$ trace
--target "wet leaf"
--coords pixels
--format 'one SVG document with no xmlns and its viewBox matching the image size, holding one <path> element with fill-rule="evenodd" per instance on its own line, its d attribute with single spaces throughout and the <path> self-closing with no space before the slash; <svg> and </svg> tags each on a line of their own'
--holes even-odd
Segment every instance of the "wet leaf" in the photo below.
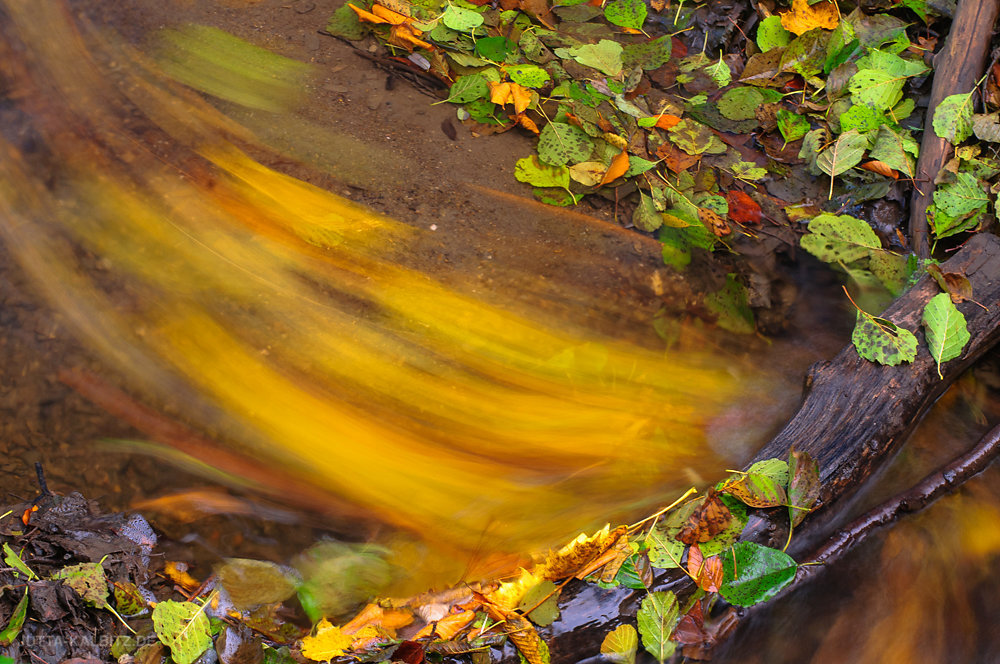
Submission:
<svg viewBox="0 0 1000 664">
<path fill-rule="evenodd" d="M 720 589 L 720 595 L 730 603 L 738 606 L 749 607 L 772 598 L 794 579 L 798 566 L 792 558 L 781 551 L 750 542 L 737 542 L 732 548 L 721 555 L 724 569 L 724 581 Z"/>
<path fill-rule="evenodd" d="M 744 192 L 739 190 L 729 190 L 725 195 L 729 209 L 728 216 L 734 221 L 741 224 L 758 224 L 762 222 L 763 218 L 763 213 L 760 205 Z"/>
<path fill-rule="evenodd" d="M 608 167 L 599 184 L 602 185 L 609 183 L 624 175 L 629 169 L 629 164 L 630 158 L 628 152 L 623 150 L 612 159 L 611 163 Z"/>
<path fill-rule="evenodd" d="M 786 46 L 791 42 L 793 35 L 783 26 L 781 16 L 773 15 L 763 19 L 758 27 L 756 38 L 756 42 L 761 52 L 766 52 L 776 48 L 781 48 Z"/>
<path fill-rule="evenodd" d="M 755 330 L 754 315 L 748 304 L 746 287 L 738 280 L 736 274 L 730 273 L 727 277 L 726 285 L 720 290 L 705 296 L 704 303 L 707 309 L 716 315 L 716 324 L 723 329 L 738 334 L 752 334 Z"/>
<path fill-rule="evenodd" d="M 586 44 L 571 48 L 559 48 L 554 51 L 557 56 L 563 58 L 571 58 L 581 65 L 591 67 L 609 76 L 617 76 L 622 70 L 622 62 L 623 48 L 617 41 L 602 39 L 596 44 Z"/>
<path fill-rule="evenodd" d="M 990 114 L 975 114 L 971 119 L 972 129 L 978 139 L 986 141 L 996 143 L 1000 142 L 1000 113 L 995 112 Z"/>
<path fill-rule="evenodd" d="M 518 84 L 527 88 L 539 88 L 545 86 L 551 79 L 547 71 L 537 65 L 521 64 L 506 69 L 508 75 L 513 82 Z"/>
<path fill-rule="evenodd" d="M 549 650 L 545 641 L 541 639 L 534 627 L 527 619 L 515 612 L 506 610 L 487 601 L 483 607 L 494 620 L 506 622 L 506 632 L 508 637 L 514 644 L 521 656 L 530 664 L 549 664 L 550 660 Z"/>
<path fill-rule="evenodd" d="M 552 166 L 542 163 L 537 156 L 533 155 L 518 160 L 515 164 L 515 177 L 518 181 L 523 182 L 539 187 L 557 187 L 568 188 L 572 171 L 565 166 Z M 599 164 L 603 173 L 604 168 L 603 164 Z"/>
<path fill-rule="evenodd" d="M 876 69 L 864 69 L 858 71 L 851 79 L 847 86 L 851 94 L 851 101 L 856 104 L 866 104 L 876 109 L 883 111 L 889 110 L 899 103 L 902 98 L 902 89 L 907 76 Z"/>
<path fill-rule="evenodd" d="M 790 476 L 788 491 L 790 524 L 794 527 L 801 523 L 809 513 L 818 499 L 821 486 L 820 483 L 818 463 L 806 452 L 793 449 L 790 452 L 788 464 Z"/>
<path fill-rule="evenodd" d="M 842 133 L 835 142 L 820 153 L 816 162 L 819 169 L 831 177 L 839 175 L 860 163 L 864 153 L 868 146 L 867 138 L 855 130 Z"/>
<path fill-rule="evenodd" d="M 672 41 L 669 34 L 644 43 L 624 45 L 622 56 L 623 67 L 630 70 L 638 67 L 648 71 L 657 69 L 669 61 L 672 50 Z"/>
<path fill-rule="evenodd" d="M 66 585 L 70 587 L 88 603 L 99 608 L 104 608 L 108 606 L 107 600 L 109 595 L 106 576 L 100 563 L 82 563 L 61 568 L 50 577 L 54 580 L 60 580 Z"/>
<path fill-rule="evenodd" d="M 754 118 L 758 107 L 764 103 L 764 96 L 758 88 L 741 86 L 726 91 L 718 101 L 718 110 L 725 117 L 731 120 L 745 120 Z"/>
<path fill-rule="evenodd" d="M 836 3 L 831 0 L 820 0 L 811 5 L 808 0 L 793 0 L 791 10 L 782 14 L 780 19 L 782 27 L 797 35 L 801 35 L 813 29 L 820 28 L 827 30 L 833 30 L 839 24 L 840 14 Z"/>
<path fill-rule="evenodd" d="M 576 575 L 584 568 L 594 561 L 611 548 L 627 533 L 627 528 L 619 527 L 612 530 L 608 524 L 604 528 L 589 536 L 582 534 L 557 551 L 550 552 L 543 563 L 534 568 L 534 572 L 538 577 L 550 580 L 559 580 Z"/>
<path fill-rule="evenodd" d="M 4 561 L 8 566 L 12 567 L 29 579 L 36 580 L 40 577 L 31 569 L 9 545 L 5 541 L 2 548 L 4 556 Z"/>
<path fill-rule="evenodd" d="M 537 625 L 545 627 L 555 621 L 559 616 L 559 608 L 558 601 L 560 593 L 554 581 L 546 580 L 529 589 L 521 599 L 517 607 L 524 615 Z"/>
<path fill-rule="evenodd" d="M 970 338 L 964 315 L 958 310 L 947 293 L 940 293 L 932 298 L 925 307 L 922 318 L 922 322 L 925 329 L 927 343 L 931 356 L 936 360 L 939 377 L 944 378 L 939 367 L 942 363 L 959 357 Z"/>
<path fill-rule="evenodd" d="M 440 18 L 441 22 L 447 27 L 460 32 L 469 32 L 480 26 L 484 23 L 483 15 L 477 12 L 454 5 L 449 3 Z"/>
<path fill-rule="evenodd" d="M 257 605 L 281 602 L 295 594 L 296 584 L 280 566 L 272 562 L 249 559 L 231 558 L 216 569 L 217 577 L 237 609 L 246 609 Z"/>
<path fill-rule="evenodd" d="M 487 84 L 490 91 L 490 101 L 501 106 L 508 104 L 512 104 L 517 115 L 522 114 L 530 106 L 532 99 L 532 94 L 530 90 L 514 82 L 495 82 L 489 81 Z"/>
<path fill-rule="evenodd" d="M 647 232 L 652 232 L 658 229 L 663 223 L 663 219 L 662 214 L 658 211 L 652 198 L 641 192 L 640 193 L 640 201 L 633 213 L 632 220 L 633 225 L 638 229 Z"/>
<path fill-rule="evenodd" d="M 10 645 L 19 635 L 26 618 L 29 601 L 29 594 L 27 586 L 23 595 L 14 608 L 7 625 L 0 633 L 0 646 L 6 647 Z"/>
<path fill-rule="evenodd" d="M 503 62 L 509 54 L 517 51 L 517 44 L 511 40 L 503 36 L 493 36 L 477 39 L 475 45 L 475 51 L 478 56 L 496 62 Z"/>
<path fill-rule="evenodd" d="M 645 22 L 648 10 L 644 0 L 613 0 L 604 5 L 604 15 L 608 22 L 618 26 L 640 30 Z"/>
<path fill-rule="evenodd" d="M 415 640 L 426 638 L 433 636 L 442 640 L 451 640 L 474 620 L 476 616 L 475 611 L 467 610 L 454 613 L 450 613 L 439 619 L 425 626 L 411 637 Z"/>
<path fill-rule="evenodd" d="M 148 601 L 141 591 L 134 583 L 128 582 L 115 582 L 113 593 L 115 600 L 115 605 L 119 614 L 126 617 L 136 616 L 143 614 L 149 610 Z"/>
<path fill-rule="evenodd" d="M 707 592 L 717 592 L 723 580 L 723 567 L 722 562 L 718 555 L 706 558 L 698 546 L 694 545 L 689 549 L 687 565 L 688 572 L 695 580 L 696 585 Z"/>
<path fill-rule="evenodd" d="M 684 118 L 669 130 L 670 140 L 678 147 L 691 155 L 699 155 L 704 153 L 715 154 L 723 154 L 726 150 L 726 146 L 707 126 L 691 119 Z"/>
<path fill-rule="evenodd" d="M 776 116 L 778 128 L 787 144 L 805 136 L 810 130 L 810 125 L 808 120 L 804 116 L 782 109 L 778 109 Z"/>
<path fill-rule="evenodd" d="M 541 131 L 537 148 L 539 160 L 553 166 L 562 166 L 568 163 L 576 163 L 587 160 L 593 151 L 593 142 L 585 132 L 578 128 L 568 124 L 557 122 L 549 122 Z"/>
<path fill-rule="evenodd" d="M 171 658 L 178 664 L 190 664 L 212 645 L 209 622 L 203 608 L 191 602 L 178 602 L 166 600 L 158 603 L 153 611 L 152 618 L 155 632 L 160 642 L 169 647 L 171 652 Z M 303 654 L 305 654 L 305 644 L 303 644 Z"/>
<path fill-rule="evenodd" d="M 915 175 L 915 159 L 919 151 L 919 144 L 910 136 L 896 131 L 884 124 L 879 127 L 875 142 L 869 154 L 871 158 L 880 161 L 910 177 Z"/>
<path fill-rule="evenodd" d="M 699 220 L 718 237 L 722 237 L 731 233 L 728 223 L 725 220 L 718 212 L 707 207 L 700 207 L 698 211 Z"/>
<path fill-rule="evenodd" d="M 659 528 L 653 528 L 647 535 L 645 541 L 649 548 L 648 554 L 651 566 L 660 569 L 670 569 L 680 567 L 686 544 L 673 537 L 669 536 Z"/>
<path fill-rule="evenodd" d="M 857 315 L 857 321 L 852 336 L 852 342 L 862 358 L 885 365 L 894 366 L 904 362 L 912 362 L 916 355 L 917 341 L 913 333 L 885 319 L 873 317 L 860 311 Z"/>
<path fill-rule="evenodd" d="M 449 95 L 446 101 L 458 104 L 485 98 L 490 95 L 490 88 L 487 80 L 482 74 L 471 74 L 473 75 L 460 76 L 456 78 L 449 91 Z"/>
<path fill-rule="evenodd" d="M 684 525 L 675 536 L 677 540 L 689 545 L 706 542 L 725 530 L 730 524 L 732 520 L 732 515 L 729 509 L 715 491 L 710 490 L 690 515 Z"/>
<path fill-rule="evenodd" d="M 973 292 L 971 284 L 967 277 L 959 273 L 950 272 L 944 273 L 939 266 L 935 264 L 928 264 L 926 270 L 937 282 L 942 289 L 949 294 L 952 301 L 957 304 L 963 301 L 971 301 L 973 296 Z"/>
<path fill-rule="evenodd" d="M 958 172 L 955 182 L 938 187 L 933 196 L 935 206 L 949 215 L 956 217 L 963 216 L 987 207 L 990 200 L 989 195 L 980 184 L 975 176 L 966 172 Z"/>
<path fill-rule="evenodd" d="M 354 41 L 360 40 L 368 33 L 368 29 L 362 25 L 358 15 L 349 4 L 345 3 L 336 10 L 331 15 L 326 27 L 327 32 L 335 36 Z"/>
<path fill-rule="evenodd" d="M 933 127 L 936 135 L 956 145 L 964 141 L 972 134 L 973 96 L 974 91 L 966 94 L 956 94 L 946 97 L 938 106 L 934 112 L 933 121 Z"/>
<path fill-rule="evenodd" d="M 679 619 L 679 607 L 676 597 L 673 592 L 667 591 L 650 592 L 643 600 L 637 615 L 638 628 L 644 648 L 661 663 L 671 656 L 676 648 L 676 644 L 670 640 L 670 636 Z"/>
<path fill-rule="evenodd" d="M 761 475 L 768 477 L 782 487 L 787 487 L 789 479 L 789 467 L 787 462 L 778 458 L 772 458 L 759 461 L 753 464 L 747 469 L 747 473 Z"/>
<path fill-rule="evenodd" d="M 816 29 L 804 33 L 793 40 L 781 53 L 779 71 L 797 73 L 806 78 L 812 77 L 821 72 L 826 58 L 826 49 L 829 38 L 829 33 L 823 30 Z"/>
<path fill-rule="evenodd" d="M 752 507 L 763 508 L 787 505 L 787 496 L 784 488 L 774 480 L 768 476 L 751 473 L 747 473 L 737 479 L 727 482 L 720 491 L 730 494 Z"/>
<path fill-rule="evenodd" d="M 600 652 L 603 656 L 614 664 L 634 664 L 638 645 L 638 635 L 635 628 L 629 624 L 623 624 L 607 635 L 601 645 Z"/>
<path fill-rule="evenodd" d="M 846 215 L 823 214 L 814 218 L 808 225 L 809 233 L 801 238 L 800 243 L 803 248 L 821 260 L 832 263 L 849 263 L 869 255 L 872 251 L 881 249 L 881 241 L 871 228 L 865 221 Z"/>
<path fill-rule="evenodd" d="M 883 113 L 867 103 L 853 104 L 848 110 L 840 114 L 839 120 L 842 132 L 856 130 L 863 134 L 877 131 L 885 119 Z"/>
</svg>

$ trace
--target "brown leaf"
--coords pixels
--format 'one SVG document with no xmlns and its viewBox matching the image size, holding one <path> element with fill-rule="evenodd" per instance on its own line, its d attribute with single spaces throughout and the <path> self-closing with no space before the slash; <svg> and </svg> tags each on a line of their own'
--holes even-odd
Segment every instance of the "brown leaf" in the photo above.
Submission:
<svg viewBox="0 0 1000 664">
<path fill-rule="evenodd" d="M 876 160 L 872 160 L 867 162 L 860 164 L 860 168 L 894 179 L 899 179 L 899 172 L 893 169 L 887 164 L 881 161 Z"/>
<path fill-rule="evenodd" d="M 803 521 L 815 504 L 818 499 L 821 487 L 820 483 L 818 463 L 806 452 L 792 449 L 789 454 L 789 487 L 788 492 L 790 521 L 793 528 Z"/>
<path fill-rule="evenodd" d="M 518 5 L 524 12 L 534 17 L 547 28 L 551 30 L 556 30 L 551 21 L 551 10 L 547 0 L 519 0 Z"/>
<path fill-rule="evenodd" d="M 423 645 L 414 641 L 402 641 L 394 652 L 392 656 L 393 661 L 399 661 L 405 664 L 420 664 L 424 663 L 425 653 Z"/>
<path fill-rule="evenodd" d="M 621 526 L 613 530 L 606 527 L 589 537 L 581 535 L 558 551 L 550 552 L 545 561 L 533 570 L 534 575 L 542 579 L 555 581 L 577 575 L 605 553 L 614 547 L 619 540 L 627 534 L 627 527 Z"/>
<path fill-rule="evenodd" d="M 708 208 L 699 208 L 698 211 L 699 220 L 718 237 L 722 237 L 731 233 L 728 223 L 716 212 Z"/>
<path fill-rule="evenodd" d="M 676 173 L 682 172 L 694 165 L 700 160 L 700 155 L 690 155 L 676 147 L 671 142 L 665 142 L 656 148 L 656 153 L 664 162 L 668 169 Z"/>
<path fill-rule="evenodd" d="M 598 185 L 603 185 L 613 181 L 623 175 L 629 169 L 629 154 L 624 150 L 613 157 L 611 163 Z"/>
<path fill-rule="evenodd" d="M 734 221 L 741 224 L 760 224 L 763 219 L 763 213 L 759 204 L 743 191 L 737 190 L 726 191 L 725 197 L 729 206 L 728 216 Z"/>
<path fill-rule="evenodd" d="M 706 542 L 729 526 L 733 515 L 714 489 L 710 489 L 700 505 L 689 517 L 685 525 L 676 535 L 676 539 L 685 544 L 691 545 Z"/>
<path fill-rule="evenodd" d="M 831 30 L 836 28 L 840 20 L 840 14 L 836 3 L 832 0 L 821 0 L 810 6 L 809 0 L 793 0 L 791 10 L 781 15 L 781 23 L 784 28 L 797 35 L 801 35 L 813 29 L 820 28 Z"/>
<path fill-rule="evenodd" d="M 689 573 L 695 580 L 696 585 L 707 592 L 718 592 L 723 580 L 723 564 L 721 558 L 714 556 L 705 559 L 697 543 L 689 548 L 687 564 Z"/>
<path fill-rule="evenodd" d="M 675 641 L 682 645 L 701 645 L 707 643 L 710 637 L 704 628 L 704 620 L 701 602 L 696 602 L 692 608 L 680 619 L 670 639 Z"/>
<path fill-rule="evenodd" d="M 952 272 L 944 273 L 938 265 L 930 264 L 926 269 L 929 274 L 937 281 L 942 290 L 948 293 L 953 303 L 957 304 L 963 301 L 975 301 L 972 299 L 973 293 L 971 283 L 964 275 Z"/>
<path fill-rule="evenodd" d="M 541 638 L 531 623 L 517 612 L 504 609 L 486 600 L 483 605 L 491 619 L 505 622 L 508 637 L 529 664 L 549 664 L 542 655 L 542 645 Z"/>
</svg>

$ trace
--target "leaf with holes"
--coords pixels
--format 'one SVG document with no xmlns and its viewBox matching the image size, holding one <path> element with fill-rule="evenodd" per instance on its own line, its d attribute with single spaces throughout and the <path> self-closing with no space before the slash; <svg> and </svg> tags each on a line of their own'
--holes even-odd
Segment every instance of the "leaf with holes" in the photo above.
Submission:
<svg viewBox="0 0 1000 664">
<path fill-rule="evenodd" d="M 873 251 L 881 249 L 881 242 L 878 237 L 866 222 L 848 215 L 823 214 L 814 218 L 808 225 L 809 233 L 801 238 L 800 243 L 803 248 L 821 260 L 832 263 L 849 263 L 867 256 Z"/>
<path fill-rule="evenodd" d="M 834 143 L 821 152 L 817 158 L 817 166 L 824 173 L 831 176 L 836 176 L 841 174 L 860 163 L 864 153 L 868 146 L 867 138 L 856 130 L 851 130 L 840 135 Z"/>
<path fill-rule="evenodd" d="M 170 649 L 172 659 L 178 664 L 190 664 L 212 645 L 209 622 L 203 608 L 192 602 L 177 602 L 170 600 L 158 602 L 152 613 L 154 630 L 159 640 Z"/>
<path fill-rule="evenodd" d="M 589 136 L 582 130 L 574 126 L 559 122 L 549 122 L 541 131 L 537 148 L 538 156 L 541 161 L 552 166 L 562 166 L 568 163 L 577 163 L 587 160 L 593 151 L 594 145 Z"/>
<path fill-rule="evenodd" d="M 638 626 L 643 645 L 647 651 L 661 663 L 670 657 L 676 648 L 676 644 L 670 640 L 670 636 L 679 619 L 679 607 L 676 597 L 673 592 L 667 591 L 650 592 L 643 600 L 637 615 Z"/>
<path fill-rule="evenodd" d="M 852 341 L 857 351 L 862 358 L 885 365 L 894 366 L 904 362 L 912 362 L 916 355 L 917 341 L 913 333 L 885 319 L 873 317 L 858 310 L 857 321 L 852 336 Z"/>
<path fill-rule="evenodd" d="M 623 624 L 607 635 L 601 645 L 600 652 L 603 656 L 614 664 L 634 664 L 638 645 L 638 635 L 635 628 L 629 624 Z"/>
<path fill-rule="evenodd" d="M 736 543 L 731 549 L 722 553 L 724 579 L 719 594 L 730 603 L 738 606 L 749 607 L 774 597 L 778 592 L 792 581 L 796 573 L 798 565 L 791 557 L 779 550 L 744 541 Z"/>
<path fill-rule="evenodd" d="M 964 141 L 972 134 L 973 128 L 972 124 L 973 108 L 973 92 L 963 94 L 956 94 L 946 97 L 935 109 L 932 123 L 936 135 L 956 145 Z"/>
<path fill-rule="evenodd" d="M 922 318 L 922 322 L 925 329 L 927 343 L 932 357 L 936 360 L 939 377 L 943 378 L 940 367 L 942 363 L 959 357 L 970 338 L 965 318 L 952 301 L 948 293 L 940 293 L 932 298 L 925 307 Z"/>
</svg>

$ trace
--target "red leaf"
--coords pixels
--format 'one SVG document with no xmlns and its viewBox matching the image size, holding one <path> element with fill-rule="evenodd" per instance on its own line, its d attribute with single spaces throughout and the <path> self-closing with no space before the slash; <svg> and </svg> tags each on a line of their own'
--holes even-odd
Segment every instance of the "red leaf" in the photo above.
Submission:
<svg viewBox="0 0 1000 664">
<path fill-rule="evenodd" d="M 735 222 L 742 224 L 760 224 L 763 219 L 763 213 L 760 205 L 744 192 L 739 190 L 731 190 L 725 195 L 729 208 L 728 216 Z"/>
</svg>

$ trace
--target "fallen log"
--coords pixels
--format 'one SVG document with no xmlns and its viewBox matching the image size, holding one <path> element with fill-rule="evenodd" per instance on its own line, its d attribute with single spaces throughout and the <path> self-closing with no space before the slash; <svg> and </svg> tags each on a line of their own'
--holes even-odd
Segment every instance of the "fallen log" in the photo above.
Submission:
<svg viewBox="0 0 1000 664">
<path fill-rule="evenodd" d="M 930 407 L 962 372 L 1000 340 L 1000 239 L 982 233 L 972 238 L 959 253 L 941 266 L 944 271 L 962 273 L 972 282 L 974 297 L 988 309 L 968 301 L 957 305 L 966 318 L 971 338 L 960 357 L 941 366 L 943 379 L 938 376 L 936 363 L 927 350 L 920 322 L 925 303 L 941 290 L 935 281 L 926 275 L 881 315 L 914 332 L 920 342 L 914 362 L 890 368 L 861 359 L 852 345 L 845 348 L 832 360 L 814 365 L 806 378 L 803 403 L 794 418 L 747 463 L 774 457 L 786 458 L 791 448 L 807 452 L 819 461 L 822 485 L 819 507 L 797 528 L 789 553 L 800 560 L 843 525 L 853 495 L 893 456 Z M 605 590 L 589 584 L 573 583 L 564 591 L 560 619 L 542 633 L 550 648 L 553 664 L 582 662 L 595 657 L 605 636 L 620 620 L 633 620 L 643 593 L 623 588 Z M 782 548 L 787 536 L 787 514 L 784 508 L 757 511 L 740 538 Z M 663 573 L 655 580 L 654 590 L 691 591 L 689 578 L 674 570 Z"/>
</svg>

